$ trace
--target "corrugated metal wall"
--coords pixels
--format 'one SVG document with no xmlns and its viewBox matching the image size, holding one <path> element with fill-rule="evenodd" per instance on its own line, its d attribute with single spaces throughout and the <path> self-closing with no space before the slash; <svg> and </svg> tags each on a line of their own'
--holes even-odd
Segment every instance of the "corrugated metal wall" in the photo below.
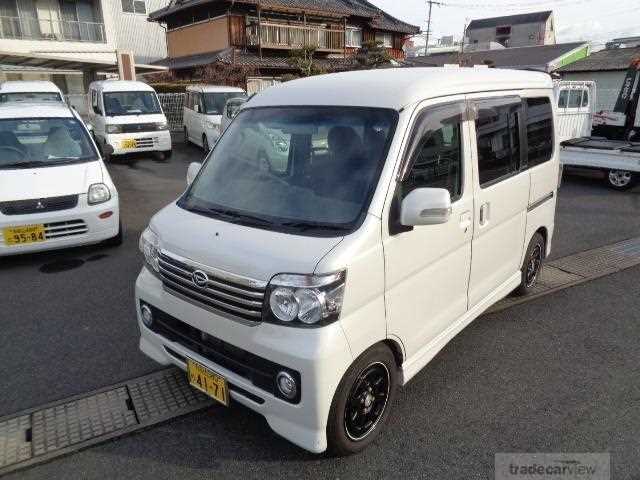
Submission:
<svg viewBox="0 0 640 480">
<path fill-rule="evenodd" d="M 164 7 L 168 4 L 170 0 L 146 0 L 147 15 L 124 13 L 122 9 L 122 0 L 103 0 L 105 7 L 110 9 L 115 26 L 117 42 L 117 48 L 123 50 L 129 50 L 134 52 L 136 62 L 146 64 L 167 57 L 165 30 L 158 23 L 146 21 L 149 13 Z"/>
</svg>

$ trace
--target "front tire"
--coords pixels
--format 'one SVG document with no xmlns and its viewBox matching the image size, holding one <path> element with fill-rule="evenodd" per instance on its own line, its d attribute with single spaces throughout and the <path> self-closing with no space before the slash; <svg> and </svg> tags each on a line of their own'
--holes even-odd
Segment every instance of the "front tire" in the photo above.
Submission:
<svg viewBox="0 0 640 480">
<path fill-rule="evenodd" d="M 545 242 L 543 236 L 539 233 L 535 233 L 529 244 L 521 270 L 521 283 L 515 291 L 514 294 L 521 296 L 531 293 L 536 286 L 541 274 L 543 267 L 543 263 L 545 255 Z"/>
<path fill-rule="evenodd" d="M 203 148 L 206 154 L 208 154 L 210 150 L 210 147 L 207 136 L 204 133 L 203 135 L 202 142 Z"/>
<path fill-rule="evenodd" d="M 605 172 L 605 179 L 609 187 L 615 190 L 622 191 L 627 190 L 631 188 L 637 183 L 638 177 L 635 172 L 620 170 L 609 170 Z"/>
<path fill-rule="evenodd" d="M 378 343 L 360 355 L 348 369 L 335 392 L 328 418 L 327 431 L 328 453 L 337 456 L 347 456 L 362 451 L 378 437 L 386 422 L 397 391 L 398 383 L 398 371 L 394 355 L 386 345 Z"/>
</svg>

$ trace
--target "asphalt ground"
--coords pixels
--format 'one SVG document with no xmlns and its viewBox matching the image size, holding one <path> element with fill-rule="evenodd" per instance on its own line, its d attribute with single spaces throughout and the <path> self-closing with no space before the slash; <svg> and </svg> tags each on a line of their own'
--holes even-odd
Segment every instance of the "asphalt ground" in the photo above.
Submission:
<svg viewBox="0 0 640 480">
<path fill-rule="evenodd" d="M 16 474 L 16 478 L 196 478 L 251 476 L 339 477 L 488 478 L 495 453 L 502 451 L 611 451 L 616 478 L 634 478 L 640 471 L 635 438 L 639 425 L 637 294 L 638 267 L 491 315 L 485 315 L 457 337 L 401 392 L 388 431 L 372 449 L 355 458 L 336 460 L 311 456 L 273 434 L 260 416 L 242 407 L 213 409 Z M 108 166 L 120 193 L 125 233 L 125 245 L 109 249 L 97 246 L 0 260 L 1 321 L 0 354 L 0 416 L 148 373 L 160 368 L 137 350 L 138 334 L 133 311 L 134 281 L 142 263 L 137 247 L 138 238 L 153 213 L 183 192 L 187 165 L 204 156 L 198 147 L 178 145 L 169 161 L 141 157 L 124 159 Z M 590 175 L 566 175 L 559 195 L 553 258 L 640 235 L 640 190 L 618 193 L 604 188 L 601 180 Z"/>
</svg>

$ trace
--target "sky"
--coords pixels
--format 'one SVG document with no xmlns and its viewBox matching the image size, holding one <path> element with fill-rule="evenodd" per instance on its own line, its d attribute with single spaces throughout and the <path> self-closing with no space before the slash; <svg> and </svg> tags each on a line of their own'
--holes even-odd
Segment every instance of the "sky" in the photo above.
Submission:
<svg viewBox="0 0 640 480">
<path fill-rule="evenodd" d="M 619 37 L 640 35 L 640 0 L 460 0 L 440 0 L 441 6 L 434 5 L 432 12 L 432 39 L 452 34 L 457 39 L 461 38 L 465 23 L 474 19 L 546 10 L 553 10 L 556 22 L 558 43 L 586 40 L 593 42 L 594 46 L 603 45 L 608 40 Z M 392 15 L 426 30 L 428 6 L 426 0 L 368 0 Z"/>
</svg>

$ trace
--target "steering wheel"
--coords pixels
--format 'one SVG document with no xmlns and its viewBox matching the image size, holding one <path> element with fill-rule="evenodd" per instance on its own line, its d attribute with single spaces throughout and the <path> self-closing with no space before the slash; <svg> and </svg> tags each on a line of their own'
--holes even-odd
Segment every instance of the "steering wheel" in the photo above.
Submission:
<svg viewBox="0 0 640 480">
<path fill-rule="evenodd" d="M 0 145 L 0 150 L 7 150 L 12 151 L 19 154 L 21 159 L 25 158 L 26 154 L 26 153 L 18 148 L 11 146 L 4 145 Z"/>
</svg>

